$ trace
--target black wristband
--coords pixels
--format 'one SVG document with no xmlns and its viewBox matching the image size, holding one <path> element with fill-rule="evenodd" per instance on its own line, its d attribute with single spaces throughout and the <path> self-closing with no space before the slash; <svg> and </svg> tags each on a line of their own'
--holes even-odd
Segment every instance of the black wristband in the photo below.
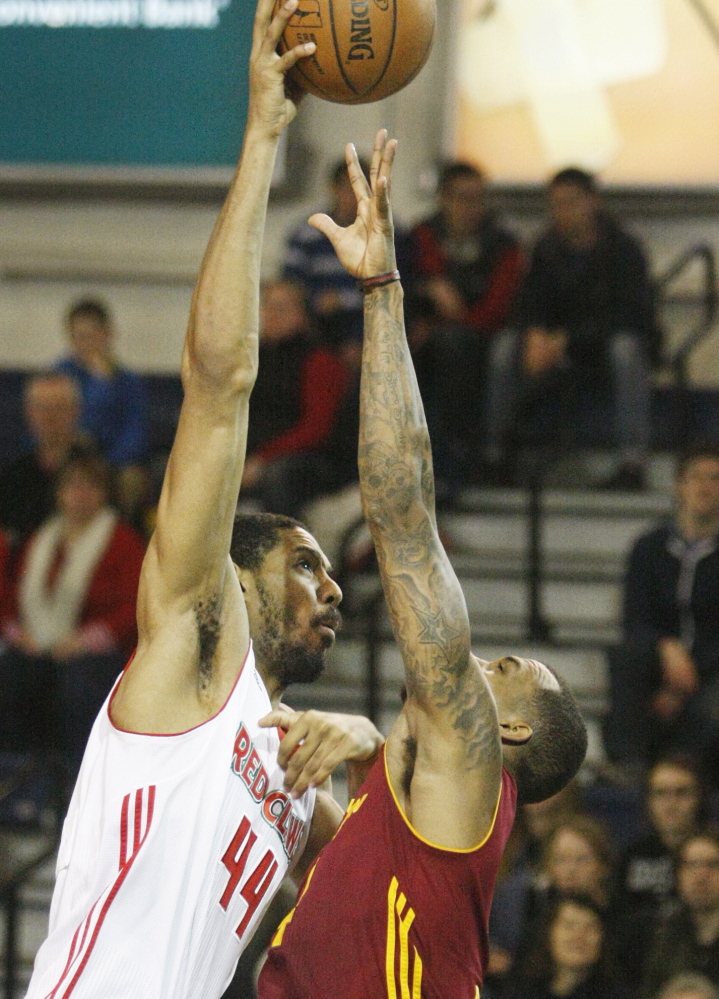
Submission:
<svg viewBox="0 0 719 999">
<path fill-rule="evenodd" d="M 400 275 L 399 270 L 395 270 L 363 279 L 358 280 L 357 285 L 358 289 L 364 294 L 375 289 L 400 280 Z"/>
</svg>

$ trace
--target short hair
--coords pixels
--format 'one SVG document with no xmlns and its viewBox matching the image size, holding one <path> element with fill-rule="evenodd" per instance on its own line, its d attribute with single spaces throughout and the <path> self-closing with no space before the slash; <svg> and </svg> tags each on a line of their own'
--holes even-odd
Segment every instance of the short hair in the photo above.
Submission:
<svg viewBox="0 0 719 999">
<path fill-rule="evenodd" d="M 440 169 L 437 184 L 437 188 L 439 192 L 444 191 L 448 185 L 457 179 L 462 179 L 469 178 L 485 181 L 485 174 L 477 166 L 465 161 L 450 161 L 443 164 Z"/>
<path fill-rule="evenodd" d="M 578 167 L 568 167 L 559 171 L 552 176 L 549 182 L 549 188 L 563 184 L 570 184 L 577 187 L 587 194 L 594 194 L 598 193 L 598 186 L 594 175 L 585 170 Z"/>
<path fill-rule="evenodd" d="M 709 978 L 696 972 L 682 972 L 669 980 L 658 993 L 657 999 L 675 999 L 684 993 L 691 992 L 698 993 L 704 999 L 719 999 L 719 991 Z"/>
<path fill-rule="evenodd" d="M 343 158 L 335 161 L 330 167 L 327 174 L 328 182 L 333 186 L 339 182 L 349 178 L 348 173 L 346 160 Z M 365 177 L 369 178 L 370 168 L 370 163 L 365 157 L 359 157 L 359 164 Z"/>
<path fill-rule="evenodd" d="M 719 446 L 707 441 L 703 442 L 697 442 L 683 452 L 679 457 L 676 470 L 676 478 L 681 479 L 687 471 L 689 466 L 696 461 L 706 459 L 719 461 Z"/>
<path fill-rule="evenodd" d="M 549 669 L 559 683 L 559 691 L 538 687 L 535 692 L 531 711 L 532 735 L 525 745 L 517 747 L 513 757 L 513 775 L 518 789 L 518 799 L 521 804 L 530 804 L 545 800 L 560 791 L 576 774 L 585 758 L 588 742 L 586 728 L 575 699 L 565 680 Z"/>
<path fill-rule="evenodd" d="M 113 476 L 111 468 L 108 462 L 92 443 L 80 442 L 71 447 L 57 474 L 57 483 L 59 488 L 71 473 L 77 472 L 104 491 L 110 501 L 113 494 Z"/>
<path fill-rule="evenodd" d="M 66 325 L 70 326 L 75 319 L 80 318 L 89 318 L 94 320 L 100 325 L 107 327 L 111 326 L 111 316 L 109 308 L 102 302 L 96 299 L 90 298 L 85 298 L 77 301 L 71 305 L 66 314 Z"/>
<path fill-rule="evenodd" d="M 301 522 L 292 517 L 268 513 L 259 513 L 255 514 L 237 514 L 233 526 L 230 553 L 233 563 L 239 568 L 255 572 L 260 569 L 265 558 L 280 542 L 282 531 L 297 528 L 307 529 Z"/>
</svg>

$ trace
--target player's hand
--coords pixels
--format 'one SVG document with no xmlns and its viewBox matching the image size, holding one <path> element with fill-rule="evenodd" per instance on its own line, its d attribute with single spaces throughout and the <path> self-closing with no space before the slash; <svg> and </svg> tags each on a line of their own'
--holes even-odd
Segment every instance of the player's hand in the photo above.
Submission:
<svg viewBox="0 0 719 999">
<path fill-rule="evenodd" d="M 286 0 L 273 18 L 274 0 L 259 0 L 254 22 L 252 48 L 250 58 L 250 96 L 248 112 L 248 130 L 257 127 L 274 136 L 278 135 L 295 116 L 297 103 L 300 96 L 297 91 L 286 85 L 285 74 L 299 59 L 311 55 L 316 49 L 315 43 L 308 43 L 294 47 L 281 56 L 276 49 L 286 25 L 298 7 L 298 0 Z"/>
<path fill-rule="evenodd" d="M 390 202 L 390 184 L 392 167 L 397 145 L 396 139 L 388 139 L 387 129 L 382 129 L 376 134 L 371 163 L 369 183 L 362 172 L 355 148 L 351 143 L 346 146 L 346 158 L 349 176 L 357 201 L 357 217 L 350 227 L 339 227 L 328 215 L 316 214 L 309 219 L 309 224 L 328 237 L 345 269 L 358 278 L 368 278 L 394 270 L 396 266 L 393 223 Z"/>
<path fill-rule="evenodd" d="M 385 739 L 369 720 L 361 716 L 315 711 L 296 712 L 282 706 L 262 718 L 259 723 L 261 727 L 279 727 L 285 731 L 278 754 L 278 762 L 285 771 L 284 788 L 294 797 L 300 797 L 308 788 L 322 785 L 340 763 L 351 760 L 366 761 L 375 757 Z"/>
</svg>

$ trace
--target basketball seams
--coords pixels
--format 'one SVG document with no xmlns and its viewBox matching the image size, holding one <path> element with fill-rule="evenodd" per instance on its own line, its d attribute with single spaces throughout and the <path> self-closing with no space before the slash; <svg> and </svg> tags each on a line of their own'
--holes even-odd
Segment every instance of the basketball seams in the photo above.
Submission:
<svg viewBox="0 0 719 999">
<path fill-rule="evenodd" d="M 328 0 L 328 8 L 330 20 L 333 44 L 338 68 L 344 81 L 353 94 L 358 95 L 358 91 L 346 74 L 343 64 L 337 36 L 334 13 L 334 0 Z"/>
<path fill-rule="evenodd" d="M 317 44 L 322 56 L 323 71 L 317 58 L 298 62 L 290 71 L 299 86 L 318 97 L 340 104 L 353 105 L 377 101 L 393 94 L 413 80 L 426 63 L 436 32 L 436 11 L 432 14 L 433 0 L 409 0 L 408 10 L 399 11 L 399 0 L 388 0 L 386 9 L 380 0 L 367 0 L 360 5 L 368 11 L 357 12 L 357 18 L 369 18 L 356 23 L 369 26 L 361 28 L 365 38 L 354 39 L 369 42 L 374 52 L 373 56 L 369 45 L 358 46 L 358 55 L 351 47 L 352 59 L 363 59 L 357 66 L 341 57 L 345 29 L 351 33 L 354 25 L 352 0 L 305 0 L 306 12 L 315 12 L 305 31 L 311 27 L 317 29 Z M 300 42 L 287 27 L 277 50 L 284 52 Z M 374 65 L 370 65 L 359 48 L 367 50 Z M 417 21 L 411 15 L 412 6 L 416 6 Z M 423 42 L 423 48 L 417 54 L 416 43 Z M 361 82 L 369 77 L 371 81 L 366 86 Z M 308 36 L 298 31 L 303 42 Z M 335 3 L 343 3 L 342 7 L 335 8 Z"/>
<path fill-rule="evenodd" d="M 424 66 L 428 57 L 434 41 L 435 29 L 433 28 L 425 47 L 419 59 L 415 68 L 407 78 L 400 89 L 412 82 Z M 391 94 L 385 95 L 381 98 L 375 98 L 371 96 L 378 85 L 380 81 L 377 82 L 366 95 L 364 99 L 368 102 L 375 100 L 384 99 L 385 96 L 391 96 Z M 396 14 L 396 3 L 395 5 L 395 16 Z M 394 43 L 394 35 L 393 37 L 393 45 Z"/>
</svg>

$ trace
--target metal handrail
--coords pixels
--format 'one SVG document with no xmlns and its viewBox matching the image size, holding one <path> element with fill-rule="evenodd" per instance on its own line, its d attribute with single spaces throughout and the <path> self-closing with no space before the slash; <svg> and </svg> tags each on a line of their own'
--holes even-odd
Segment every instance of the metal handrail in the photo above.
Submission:
<svg viewBox="0 0 719 999">
<path fill-rule="evenodd" d="M 688 359 L 692 352 L 706 337 L 711 332 L 717 317 L 718 306 L 716 257 L 713 248 L 707 244 L 697 243 L 687 248 L 656 281 L 657 290 L 661 293 L 696 260 L 703 262 L 703 291 L 701 297 L 703 307 L 701 315 L 695 327 L 688 333 L 683 342 L 668 360 L 668 365 L 673 372 L 678 384 L 683 387 L 687 383 Z"/>
<path fill-rule="evenodd" d="M 4 987 L 4 999 L 15 999 L 18 984 L 17 971 L 18 958 L 17 954 L 18 940 L 19 895 L 36 871 L 53 856 L 58 847 L 61 826 L 58 820 L 54 827 L 53 834 L 45 847 L 37 854 L 0 883 L 0 904 L 5 908 Z M 31 760 L 19 767 L 17 773 L 3 781 L 0 787 L 0 803 L 45 769 L 37 760 Z M 54 802 L 59 809 L 60 801 Z"/>
</svg>

